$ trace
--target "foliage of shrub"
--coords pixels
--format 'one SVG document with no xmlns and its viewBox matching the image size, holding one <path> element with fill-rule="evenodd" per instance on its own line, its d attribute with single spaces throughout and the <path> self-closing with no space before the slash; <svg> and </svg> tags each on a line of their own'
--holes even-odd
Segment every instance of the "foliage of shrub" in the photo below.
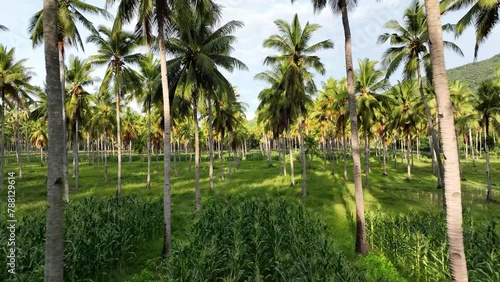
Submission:
<svg viewBox="0 0 500 282">
<path fill-rule="evenodd" d="M 148 240 L 159 237 L 163 228 L 162 201 L 158 200 L 152 202 L 136 196 L 127 196 L 119 199 L 89 197 L 79 201 L 75 201 L 65 206 L 64 216 L 65 232 L 65 281 L 98 280 L 113 270 L 119 268 L 128 260 L 135 257 L 134 251 Z M 40 211 L 24 217 L 19 220 L 16 232 L 17 259 L 16 278 L 20 281 L 43 281 L 46 223 L 46 214 L 45 210 Z M 3 260 L 6 256 L 6 237 L 2 235 L 0 239 L 0 256 L 2 260 L 2 266 L 0 270 L 0 281 L 6 281 L 8 273 Z M 6 221 L 0 217 L 0 229 L 2 233 L 6 231 Z"/>
<path fill-rule="evenodd" d="M 191 230 L 188 244 L 180 248 L 176 248 L 164 263 L 165 281 L 358 281 L 363 280 L 362 274 L 352 267 L 345 257 L 334 250 L 330 242 L 326 240 L 326 227 L 317 220 L 303 205 L 282 200 L 246 198 L 238 197 L 210 203 L 206 205 L 203 212 Z"/>
<path fill-rule="evenodd" d="M 401 277 L 391 261 L 382 254 L 377 252 L 371 252 L 366 256 L 360 258 L 359 264 L 361 268 L 365 270 L 367 281 L 386 282 L 402 282 L 407 281 Z"/>
<path fill-rule="evenodd" d="M 372 248 L 381 252 L 388 257 L 400 272 L 411 281 L 450 281 L 447 243 L 446 238 L 446 225 L 444 213 L 432 213 L 428 212 L 420 213 L 414 212 L 406 215 L 392 216 L 380 214 L 367 216 L 367 226 L 368 240 Z M 464 225 L 464 244 L 467 260 L 468 273 L 470 281 L 500 281 L 500 230 L 499 226 L 500 216 L 495 217 L 483 225 L 476 224 L 467 210 L 463 216 Z"/>
</svg>

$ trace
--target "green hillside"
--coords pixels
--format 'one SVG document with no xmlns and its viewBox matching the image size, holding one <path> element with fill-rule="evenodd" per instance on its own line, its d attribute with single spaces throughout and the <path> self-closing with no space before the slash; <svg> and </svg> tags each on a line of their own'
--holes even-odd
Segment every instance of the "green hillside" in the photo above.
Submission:
<svg viewBox="0 0 500 282">
<path fill-rule="evenodd" d="M 471 89 L 476 89 L 481 81 L 494 78 L 496 70 L 500 65 L 500 54 L 498 54 L 489 59 L 473 63 L 468 64 L 448 70 L 448 76 L 450 81 L 459 80 L 468 84 Z"/>
</svg>

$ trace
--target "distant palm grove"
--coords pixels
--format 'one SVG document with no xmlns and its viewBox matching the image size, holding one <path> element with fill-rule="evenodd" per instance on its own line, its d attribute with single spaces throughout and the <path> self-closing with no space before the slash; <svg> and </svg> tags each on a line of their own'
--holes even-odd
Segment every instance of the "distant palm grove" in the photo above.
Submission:
<svg viewBox="0 0 500 282">
<path fill-rule="evenodd" d="M 357 34 L 348 21 L 352 10 L 367 1 L 345 0 L 310 0 L 313 11 L 332 10 L 331 18 L 342 18 L 343 38 L 315 38 L 322 26 L 296 15 L 263 23 L 271 31 L 260 44 L 268 53 L 261 58 L 265 70 L 251 75 L 267 86 L 257 90 L 259 103 L 253 120 L 247 120 L 245 96 L 226 74 L 249 71 L 243 59 L 234 56 L 235 32 L 245 26 L 240 20 L 223 20 L 224 6 L 212 0 L 105 0 L 100 8 L 80 0 L 44 0 L 43 8 L 29 19 L 28 34 L 34 48 L 44 48 L 46 76 L 44 85 L 33 85 L 34 71 L 26 65 L 29 58 L 0 42 L 1 141 L 0 160 L 0 246 L 0 281 L 469 281 L 500 281 L 500 206 L 496 198 L 499 191 L 500 64 L 475 80 L 472 86 L 460 80 L 449 80 L 445 67 L 445 51 L 465 55 L 455 42 L 443 40 L 443 32 L 459 36 L 470 26 L 476 34 L 474 58 L 498 23 L 500 1 L 478 0 L 408 1 L 404 14 L 385 23 L 376 43 L 387 49 L 379 58 L 353 59 L 351 36 Z M 345 51 L 345 76 L 318 81 L 316 76 L 337 67 L 318 55 L 336 48 Z M 98 49 L 96 54 L 66 55 L 69 47 L 84 49 L 92 44 Z M 459 22 L 441 23 L 441 14 L 461 14 Z M 88 15 L 114 21 L 110 26 L 94 25 Z M 0 22 L 0 35 L 6 34 L 14 23 Z M 98 78 L 95 69 L 104 71 Z"/>
</svg>

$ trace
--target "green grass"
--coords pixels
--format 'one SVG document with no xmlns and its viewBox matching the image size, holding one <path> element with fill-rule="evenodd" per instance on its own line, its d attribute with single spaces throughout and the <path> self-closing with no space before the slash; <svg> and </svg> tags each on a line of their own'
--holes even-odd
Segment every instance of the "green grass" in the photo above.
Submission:
<svg viewBox="0 0 500 282">
<path fill-rule="evenodd" d="M 382 176 L 382 167 L 373 155 L 371 159 L 370 189 L 364 189 L 365 212 L 382 212 L 393 215 L 406 214 L 412 211 L 427 211 L 436 212 L 441 210 L 441 191 L 436 188 L 436 179 L 431 173 L 430 159 L 423 157 L 418 161 L 416 156 L 412 182 L 406 182 L 406 162 L 402 163 L 398 157 L 396 169 L 392 157 L 387 161 L 388 176 Z M 317 158 L 312 162 L 313 168 L 307 170 L 308 197 L 303 200 L 305 206 L 314 211 L 327 226 L 337 249 L 342 250 L 349 259 L 354 261 L 358 259 L 354 252 L 354 185 L 352 181 L 352 168 L 349 163 L 348 169 L 349 181 L 344 181 L 342 175 L 343 165 L 341 159 L 337 158 L 336 174 L 332 176 L 329 170 L 331 166 L 327 163 L 327 171 L 323 171 L 323 163 Z M 287 166 L 287 177 L 278 175 L 278 165 L 276 161 L 271 164 L 261 158 L 257 161 L 244 160 L 239 168 L 229 178 L 227 163 L 225 163 L 225 181 L 220 180 L 219 162 L 217 157 L 214 170 L 215 186 L 213 193 L 209 193 L 208 164 L 205 153 L 200 170 L 200 182 L 203 204 L 212 199 L 222 199 L 229 195 L 239 195 L 244 194 L 250 197 L 264 197 L 294 199 L 300 198 L 301 184 L 301 166 L 299 160 L 295 160 L 295 186 L 290 186 L 290 172 Z M 172 176 L 173 241 L 180 245 L 188 242 L 187 235 L 196 218 L 194 211 L 194 170 L 189 171 L 190 166 L 183 157 L 178 166 L 179 177 Z M 500 204 L 496 202 L 488 202 L 484 200 L 486 193 L 485 167 L 484 160 L 479 160 L 475 167 L 470 163 L 463 162 L 463 170 L 467 181 L 462 182 L 462 197 L 464 207 L 470 207 L 472 217 L 482 221 L 500 212 Z M 23 179 L 17 179 L 16 188 L 16 213 L 21 214 L 30 214 L 46 206 L 46 191 L 45 178 L 47 167 L 41 167 L 37 160 L 32 158 L 31 164 L 23 163 Z M 152 173 L 152 187 L 148 191 L 145 186 L 147 164 L 144 157 L 134 156 L 135 162 L 128 163 L 128 156 L 123 157 L 122 196 L 136 194 L 142 197 L 155 199 L 163 197 L 163 162 L 157 162 L 153 156 Z M 116 158 L 109 161 L 108 182 L 104 181 L 103 165 L 99 172 L 96 166 L 89 165 L 82 151 L 80 169 L 80 189 L 71 191 L 71 201 L 77 201 L 90 196 L 113 197 L 116 191 Z M 137 259 L 130 262 L 120 270 L 111 274 L 113 281 L 125 280 L 144 268 L 148 260 L 157 257 L 161 250 L 161 239 L 157 238 L 137 253 Z M 497 185 L 500 181 L 500 160 L 493 155 L 492 160 L 492 179 L 495 196 L 500 197 L 500 191 Z M 6 157 L 7 162 L 5 172 L 18 171 L 14 156 L 10 155 Z M 0 191 L 0 209 L 4 211 L 6 193 L 5 189 Z"/>
</svg>

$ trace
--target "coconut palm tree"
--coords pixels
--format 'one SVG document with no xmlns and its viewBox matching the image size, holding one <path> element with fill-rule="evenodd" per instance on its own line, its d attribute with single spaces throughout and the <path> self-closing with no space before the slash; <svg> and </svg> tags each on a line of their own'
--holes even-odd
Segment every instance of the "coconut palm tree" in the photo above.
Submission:
<svg viewBox="0 0 500 282">
<path fill-rule="evenodd" d="M 454 281 L 468 281 L 466 259 L 463 241 L 461 188 L 457 150 L 457 143 L 455 139 L 455 129 L 453 117 L 453 111 L 448 88 L 448 81 L 444 57 L 444 48 L 440 15 L 439 1 L 435 0 L 426 0 L 425 5 L 427 16 L 427 27 L 431 44 L 430 49 L 432 68 L 433 83 L 435 88 L 440 119 L 440 134 L 443 147 L 443 152 L 446 157 L 444 163 L 444 180 L 446 188 L 445 194 L 446 200 L 446 212 L 447 232 L 449 251 L 451 278 Z"/>
<path fill-rule="evenodd" d="M 93 65 L 106 65 L 106 71 L 102 82 L 99 91 L 102 95 L 106 93 L 110 87 L 111 82 L 113 82 L 112 91 L 115 95 L 116 113 L 116 134 L 118 157 L 118 166 L 117 187 L 116 196 L 119 197 L 121 190 L 121 170 L 122 160 L 121 155 L 122 149 L 120 119 L 121 96 L 125 96 L 125 92 L 139 89 L 140 85 L 140 79 L 139 74 L 130 67 L 137 64 L 142 56 L 140 53 L 134 53 L 140 42 L 140 38 L 130 33 L 122 31 L 114 33 L 108 28 L 100 25 L 99 33 L 95 33 L 89 36 L 87 41 L 97 44 L 99 54 L 90 57 Z"/>
<path fill-rule="evenodd" d="M 28 70 L 24 65 L 26 60 L 23 59 L 16 61 L 14 57 L 15 52 L 14 48 L 10 49 L 0 44 L 0 90 L 2 107 L 0 111 L 1 113 L 1 121 L 2 127 L 1 131 L 0 166 L 0 188 L 3 188 L 4 171 L 5 129 L 5 114 L 7 107 L 12 108 L 18 107 L 23 104 L 27 97 L 26 90 L 31 88 L 29 82 L 31 75 Z M 20 161 L 18 157 L 18 162 Z"/>
<path fill-rule="evenodd" d="M 137 138 L 138 134 L 138 121 L 141 121 L 140 116 L 129 107 L 126 107 L 125 110 L 122 120 L 123 128 L 122 132 L 123 136 L 123 143 L 128 145 L 129 155 L 129 162 L 132 162 L 132 141 Z"/>
<path fill-rule="evenodd" d="M 161 88 L 161 81 L 159 65 L 159 60 L 154 58 L 153 54 L 149 53 L 142 58 L 138 61 L 140 72 L 142 77 L 143 91 L 136 91 L 134 95 L 143 106 L 146 110 L 147 128 L 147 150 L 148 158 L 147 173 L 146 188 L 150 190 L 151 184 L 151 110 L 152 104 L 154 100 L 161 100 L 158 98 L 156 99 L 152 97 L 156 93 L 155 89 Z"/>
<path fill-rule="evenodd" d="M 47 186 L 48 202 L 45 259 L 44 275 L 45 281 L 49 281 L 60 282 L 64 281 L 64 245 L 63 222 L 63 156 L 65 152 L 65 148 L 63 110 L 63 92 L 60 75 L 58 51 L 55 47 L 58 41 L 57 33 L 58 29 L 58 24 L 57 16 L 58 6 L 56 0 L 44 0 L 44 10 L 43 29 L 45 60 L 46 78 L 46 85 L 48 108 L 48 122 L 49 126 L 48 139 L 48 163 Z"/>
<path fill-rule="evenodd" d="M 466 28 L 470 26 L 474 26 L 476 33 L 476 37 L 474 53 L 474 58 L 476 61 L 480 45 L 486 40 L 497 25 L 500 11 L 500 2 L 496 0 L 444 0 L 442 3 L 442 7 L 444 7 L 445 11 L 459 11 L 468 8 L 468 10 L 464 16 L 458 21 L 454 30 L 457 36 L 461 35 Z"/>
<path fill-rule="evenodd" d="M 164 222 L 164 245 L 162 249 L 162 257 L 166 257 L 171 249 L 171 204 L 170 191 L 171 187 L 170 180 L 170 160 L 171 154 L 170 139 L 171 118 L 169 92 L 169 85 L 167 74 L 167 64 L 165 44 L 166 27 L 172 23 L 172 11 L 176 11 L 182 15 L 178 18 L 188 19 L 190 12 L 190 6 L 194 5 L 199 14 L 206 16 L 204 20 L 207 24 L 216 22 L 220 17 L 220 7 L 210 0 L 204 1 L 198 1 L 192 0 L 188 1 L 162 0 L 126 0 L 120 2 L 113 30 L 121 30 L 123 23 L 128 23 L 137 17 L 136 32 L 144 37 L 147 44 L 150 45 L 155 27 L 157 33 L 161 75 L 161 89 L 163 100 L 164 132 Z M 107 5 L 115 4 L 116 0 L 106 0 Z"/>
<path fill-rule="evenodd" d="M 488 81 L 483 81 L 480 85 L 475 96 L 473 96 L 473 102 L 475 110 L 479 113 L 484 129 L 485 135 L 484 144 L 486 163 L 487 187 L 487 193 L 486 200 L 493 201 L 493 195 L 490 170 L 489 145 L 489 135 L 492 125 L 499 129 L 500 119 L 500 81 L 492 80 Z"/>
<path fill-rule="evenodd" d="M 365 141 L 365 188 L 369 189 L 370 156 L 370 138 L 372 135 L 372 128 L 375 123 L 381 119 L 381 109 L 385 106 L 387 106 L 387 96 L 377 93 L 388 88 L 388 83 L 384 78 L 385 73 L 381 70 L 375 68 L 378 62 L 367 59 L 364 59 L 359 61 L 359 71 L 355 73 L 356 81 L 356 89 L 359 94 L 357 98 L 357 102 L 358 122 L 363 130 L 363 133 Z"/>
<path fill-rule="evenodd" d="M 204 15 L 198 15 L 193 8 L 190 20 L 175 18 L 176 27 L 172 35 L 166 43 L 166 47 L 175 57 L 168 62 L 171 69 L 181 69 L 172 82 L 175 87 L 175 95 L 191 100 L 194 124 L 195 142 L 195 208 L 197 212 L 201 211 L 201 203 L 199 183 L 199 140 L 198 109 L 199 101 L 217 89 L 228 92 L 234 92 L 233 87 L 219 70 L 224 69 L 231 72 L 235 69 L 248 69 L 244 63 L 230 55 L 235 38 L 232 34 L 234 30 L 242 26 L 242 22 L 232 21 L 227 23 L 216 29 L 212 26 L 207 26 Z"/>
<path fill-rule="evenodd" d="M 366 235 L 364 215 L 364 204 L 362 188 L 361 171 L 357 117 L 355 97 L 355 84 L 352 57 L 352 39 L 349 21 L 348 11 L 357 5 L 358 0 L 311 0 L 315 12 L 321 11 L 328 5 L 334 14 L 340 14 L 342 18 L 342 22 L 344 31 L 345 45 L 346 76 L 349 107 L 349 114 L 351 125 L 351 143 L 354 172 L 355 191 L 356 211 L 356 224 L 357 228 L 355 249 L 357 253 L 368 254 L 368 245 L 366 239 Z"/>
<path fill-rule="evenodd" d="M 91 21 L 86 18 L 83 14 L 101 15 L 107 19 L 113 17 L 105 10 L 79 0 L 57 0 L 57 32 L 56 36 L 59 60 L 60 80 L 62 90 L 61 95 L 64 102 L 65 100 L 65 49 L 66 45 L 78 47 L 84 49 L 84 44 L 77 27 L 77 23 L 83 26 L 89 31 L 93 33 L 97 32 Z M 42 44 L 44 37 L 44 30 L 43 26 L 44 14 L 44 8 L 36 13 L 30 18 L 30 22 L 28 27 L 28 31 L 34 47 Z M 67 157 L 67 152 L 63 157 L 64 179 L 64 200 L 69 203 L 69 183 Z M 63 120 L 66 120 L 65 104 L 63 106 L 62 111 Z M 65 144 L 67 139 L 66 126 L 63 133 Z"/>
<path fill-rule="evenodd" d="M 47 119 L 37 119 L 35 122 L 34 126 L 35 130 L 31 132 L 30 140 L 40 151 L 40 165 L 43 166 L 43 148 L 47 148 L 48 140 Z"/>
<path fill-rule="evenodd" d="M 333 48 L 333 43 L 329 40 L 325 40 L 312 44 L 310 42 L 311 37 L 321 26 L 317 24 L 310 24 L 308 21 L 302 29 L 297 13 L 290 24 L 281 19 L 274 22 L 280 32 L 267 38 L 263 43 L 263 47 L 273 49 L 279 52 L 279 55 L 265 57 L 264 63 L 268 65 L 282 64 L 285 69 L 281 88 L 285 91 L 286 97 L 294 104 L 295 110 L 292 119 L 299 118 L 300 145 L 302 156 L 303 173 L 302 174 L 302 197 L 306 197 L 306 171 L 302 121 L 307 112 L 306 105 L 312 103 L 310 96 L 316 92 L 316 88 L 309 69 L 311 69 L 324 75 L 325 69 L 318 56 L 313 54 L 321 50 Z"/>
<path fill-rule="evenodd" d="M 417 127 L 423 120 L 421 104 L 419 102 L 418 89 L 418 85 L 415 81 L 407 80 L 408 81 L 400 82 L 394 86 L 389 93 L 390 97 L 393 99 L 393 103 L 390 123 L 388 124 L 389 130 L 393 129 L 402 131 L 403 135 L 406 136 L 407 154 L 407 181 L 412 181 L 411 173 L 410 154 L 412 146 L 412 136 L 416 136 Z"/>
<path fill-rule="evenodd" d="M 427 78 L 432 81 L 429 47 L 430 44 L 428 30 L 426 26 L 426 16 L 422 5 L 417 1 L 413 1 L 403 16 L 404 21 L 403 25 L 393 19 L 385 24 L 386 28 L 391 29 L 394 33 L 385 33 L 379 36 L 378 42 L 381 43 L 389 42 L 392 46 L 384 52 L 382 63 L 387 69 L 387 77 L 390 77 L 400 66 L 404 64 L 403 76 L 404 80 L 417 79 L 421 97 L 427 117 L 429 129 L 432 140 L 432 145 L 438 168 L 438 188 L 444 188 L 443 175 L 444 171 L 440 151 L 439 145 L 433 120 L 424 90 L 422 74 L 421 68 L 424 67 L 427 74 Z M 463 54 L 458 46 L 452 42 L 444 41 L 443 45 L 447 48 L 463 56 Z"/>
<path fill-rule="evenodd" d="M 79 57 L 71 56 L 69 60 L 69 65 L 65 71 L 66 75 L 67 91 L 69 95 L 69 100 L 66 107 L 67 117 L 70 122 L 72 131 L 70 130 L 73 142 L 73 176 L 75 179 L 74 188 L 79 189 L 79 150 L 80 126 L 85 122 L 90 119 L 91 116 L 88 96 L 91 94 L 83 88 L 93 85 L 95 79 L 91 75 L 93 69 L 91 63 L 88 61 L 77 58 Z"/>
</svg>

